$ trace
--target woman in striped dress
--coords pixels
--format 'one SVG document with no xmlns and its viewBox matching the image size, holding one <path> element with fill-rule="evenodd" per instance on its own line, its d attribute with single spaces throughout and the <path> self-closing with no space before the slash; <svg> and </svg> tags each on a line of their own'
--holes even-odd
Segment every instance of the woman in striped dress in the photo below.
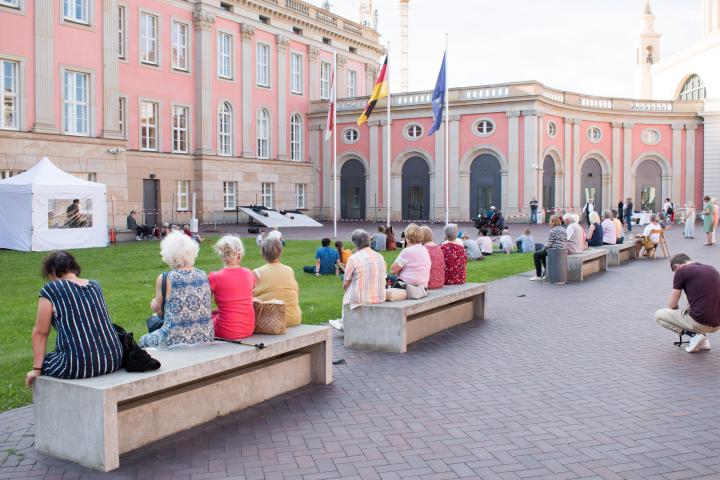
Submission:
<svg viewBox="0 0 720 480">
<path fill-rule="evenodd" d="M 68 251 L 56 251 L 45 257 L 42 270 L 43 276 L 50 281 L 41 289 L 40 294 L 36 324 L 32 334 L 33 360 L 33 370 L 26 375 L 26 384 L 31 387 L 38 376 L 45 375 L 59 378 L 78 379 L 93 377 L 114 372 L 120 368 L 123 354 L 122 347 L 108 313 L 102 290 L 97 281 L 78 278 L 81 269 L 75 258 Z M 52 325 L 57 330 L 56 350 L 46 354 L 47 341 Z"/>
</svg>

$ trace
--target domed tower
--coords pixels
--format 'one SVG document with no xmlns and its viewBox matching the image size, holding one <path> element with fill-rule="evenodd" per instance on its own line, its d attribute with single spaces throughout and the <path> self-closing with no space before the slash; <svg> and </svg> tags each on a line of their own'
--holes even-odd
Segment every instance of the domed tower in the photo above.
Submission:
<svg viewBox="0 0 720 480">
<path fill-rule="evenodd" d="M 655 16 L 652 12 L 650 0 L 644 0 L 644 6 L 641 18 L 641 28 L 639 36 L 635 39 L 635 98 L 646 99 L 652 98 L 653 90 L 652 79 L 650 72 L 652 65 L 660 60 L 660 43 L 661 35 L 655 31 Z"/>
</svg>

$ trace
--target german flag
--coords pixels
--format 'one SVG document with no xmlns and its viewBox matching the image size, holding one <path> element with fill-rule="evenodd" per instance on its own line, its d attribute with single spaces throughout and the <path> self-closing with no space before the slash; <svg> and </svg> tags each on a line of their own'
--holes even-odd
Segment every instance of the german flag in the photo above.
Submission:
<svg viewBox="0 0 720 480">
<path fill-rule="evenodd" d="M 368 121 L 378 100 L 388 96 L 388 92 L 387 75 L 386 76 L 388 59 L 386 56 L 371 96 L 364 111 L 357 120 L 357 125 L 360 126 Z"/>
</svg>

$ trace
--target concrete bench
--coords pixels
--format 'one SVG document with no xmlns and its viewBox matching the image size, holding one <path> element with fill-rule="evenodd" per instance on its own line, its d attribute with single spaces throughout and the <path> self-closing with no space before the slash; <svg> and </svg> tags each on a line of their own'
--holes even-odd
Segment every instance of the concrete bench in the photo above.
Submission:
<svg viewBox="0 0 720 480">
<path fill-rule="evenodd" d="M 607 261 L 610 266 L 619 266 L 628 261 L 637 259 L 637 251 L 635 243 L 627 243 L 612 245 L 604 245 L 600 247 L 593 247 L 593 249 L 603 250 L 607 251 L 608 257 Z"/>
<path fill-rule="evenodd" d="M 343 313 L 344 323 L 344 346 L 368 350 L 401 353 L 405 353 L 409 344 L 451 327 L 473 320 L 483 320 L 485 316 L 485 302 L 486 284 L 466 284 L 445 287 L 435 290 L 430 290 L 427 297 L 417 300 L 408 300 L 371 305 L 364 305 L 351 309 L 349 305 L 345 305 Z"/>
<path fill-rule="evenodd" d="M 603 249 L 585 249 L 582 253 L 569 255 L 567 257 L 568 281 L 583 281 L 585 277 L 589 276 L 602 271 L 607 271 L 608 255 L 608 251 Z"/>
<path fill-rule="evenodd" d="M 262 349 L 223 342 L 166 350 L 149 350 L 163 364 L 159 370 L 142 373 L 129 373 L 123 370 L 108 375 L 82 380 L 65 380 L 42 376 L 37 379 L 33 393 L 36 432 L 35 446 L 41 452 L 102 471 L 109 471 L 119 467 L 119 455 L 163 438 L 266 400 L 310 383 L 327 384 L 332 383 L 332 335 L 329 327 L 302 325 L 288 329 L 286 334 L 278 336 L 256 335 L 246 341 L 253 343 L 263 342 L 267 348 Z"/>
</svg>

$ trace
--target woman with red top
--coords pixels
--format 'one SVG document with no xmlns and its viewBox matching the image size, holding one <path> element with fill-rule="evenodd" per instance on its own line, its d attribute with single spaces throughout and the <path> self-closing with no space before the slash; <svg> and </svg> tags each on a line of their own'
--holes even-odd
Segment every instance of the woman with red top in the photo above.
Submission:
<svg viewBox="0 0 720 480">
<path fill-rule="evenodd" d="M 466 268 L 467 258 L 464 246 L 458 238 L 458 226 L 455 224 L 447 224 L 444 229 L 446 239 L 441 246 L 445 262 L 445 285 L 457 285 L 466 283 Z"/>
<path fill-rule="evenodd" d="M 389 251 L 393 251 L 397 249 L 397 246 L 393 230 L 391 226 L 389 226 L 385 229 L 386 239 L 386 250 Z"/>
<path fill-rule="evenodd" d="M 431 262 L 430 279 L 429 277 L 428 289 L 437 289 L 442 287 L 445 282 L 445 261 L 443 252 L 440 246 L 434 243 L 433 238 L 433 233 L 430 227 L 426 226 L 420 227 L 423 246 L 427 249 L 430 256 Z"/>
<path fill-rule="evenodd" d="M 255 314 L 253 304 L 253 290 L 255 283 L 255 277 L 249 269 L 241 267 L 241 261 L 245 252 L 241 239 L 234 235 L 225 235 L 217 243 L 214 248 L 224 262 L 224 268 L 216 272 L 211 272 L 208 276 L 211 292 L 218 308 L 211 313 L 216 337 L 224 339 L 242 339 L 252 335 L 255 327 Z"/>
</svg>

